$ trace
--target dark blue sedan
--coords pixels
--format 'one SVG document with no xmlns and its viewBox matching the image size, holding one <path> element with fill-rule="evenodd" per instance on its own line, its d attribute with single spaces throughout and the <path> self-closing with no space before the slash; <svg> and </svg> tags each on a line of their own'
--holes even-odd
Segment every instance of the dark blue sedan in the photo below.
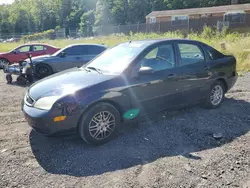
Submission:
<svg viewBox="0 0 250 188">
<path fill-rule="evenodd" d="M 220 106 L 224 98 L 225 93 L 234 85 L 237 79 L 236 66 L 236 61 L 235 57 L 223 54 L 206 44 L 196 41 L 176 39 L 170 39 L 168 40 L 156 40 L 132 41 L 120 44 L 105 51 L 83 67 L 70 69 L 48 77 L 37 82 L 30 87 L 22 103 L 22 109 L 29 124 L 34 130 L 42 134 L 47 135 L 74 130 L 78 132 L 82 139 L 88 143 L 98 145 L 108 142 L 118 134 L 122 124 L 126 120 L 133 120 L 139 116 L 166 109 L 179 108 L 191 104 L 199 102 L 208 108 L 216 108 Z"/>
</svg>

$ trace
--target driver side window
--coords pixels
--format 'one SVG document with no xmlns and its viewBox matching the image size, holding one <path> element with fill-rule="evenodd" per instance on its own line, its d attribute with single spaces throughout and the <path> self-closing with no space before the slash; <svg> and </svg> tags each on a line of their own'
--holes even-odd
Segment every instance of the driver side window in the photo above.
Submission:
<svg viewBox="0 0 250 188">
<path fill-rule="evenodd" d="M 153 69 L 155 71 L 160 71 L 170 69 L 175 67 L 175 59 L 173 45 L 171 44 L 164 44 L 166 45 L 161 45 L 153 49 L 148 53 L 144 56 L 144 57 L 140 62 L 140 68 L 143 67 L 149 67 Z"/>
<path fill-rule="evenodd" d="M 25 46 L 18 48 L 16 51 L 20 53 L 30 52 L 30 46 Z"/>
</svg>

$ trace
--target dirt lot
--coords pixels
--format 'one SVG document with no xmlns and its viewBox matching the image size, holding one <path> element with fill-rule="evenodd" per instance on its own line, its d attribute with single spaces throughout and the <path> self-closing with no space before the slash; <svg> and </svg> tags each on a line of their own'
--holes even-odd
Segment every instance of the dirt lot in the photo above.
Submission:
<svg viewBox="0 0 250 188">
<path fill-rule="evenodd" d="M 25 92 L 26 88 L 5 84 L 4 76 L 1 70 L 0 78 L 0 187 L 92 187 L 221 187 L 250 187 L 250 73 L 238 79 L 237 84 L 229 93 L 221 108 L 214 110 L 206 110 L 199 107 L 194 107 L 169 113 L 164 112 L 141 121 L 138 125 L 127 125 L 118 139 L 103 146 L 99 147 L 88 146 L 75 136 L 60 138 L 46 138 L 34 133 L 24 121 L 20 107 L 20 101 Z M 213 138 L 217 136 L 222 138 Z"/>
</svg>

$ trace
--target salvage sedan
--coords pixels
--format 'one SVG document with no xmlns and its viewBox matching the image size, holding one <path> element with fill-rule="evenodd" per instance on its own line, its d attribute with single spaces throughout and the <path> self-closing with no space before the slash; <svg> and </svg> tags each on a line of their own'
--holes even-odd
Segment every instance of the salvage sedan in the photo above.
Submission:
<svg viewBox="0 0 250 188">
<path fill-rule="evenodd" d="M 225 93 L 234 85 L 237 79 L 236 66 L 236 61 L 235 57 L 223 54 L 211 47 L 203 43 L 196 41 L 176 39 L 170 39 L 168 40 L 158 40 L 132 41 L 120 44 L 106 51 L 82 67 L 70 69 L 41 80 L 31 86 L 28 91 L 22 103 L 22 109 L 29 124 L 33 129 L 39 133 L 52 136 L 56 133 L 67 132 L 70 130 L 76 130 L 84 141 L 91 144 L 99 145 L 107 142 L 114 138 L 118 133 L 123 121 L 132 120 L 140 116 L 166 109 L 178 108 L 199 102 L 208 108 L 216 108 L 220 106 L 224 98 Z"/>
<path fill-rule="evenodd" d="M 107 47 L 103 45 L 95 44 L 76 44 L 72 45 L 69 45 L 62 49 L 51 55 L 48 55 L 40 56 L 32 58 L 32 62 L 35 67 L 36 76 L 39 78 L 44 78 L 53 74 L 59 72 L 75 67 L 81 67 L 82 65 L 87 63 L 98 55 L 100 54 L 107 49 Z M 25 61 L 27 62 L 25 68 L 29 71 L 28 69 L 31 69 L 30 65 L 30 61 L 31 60 L 27 59 Z"/>
<path fill-rule="evenodd" d="M 25 61 L 23 60 L 27 59 L 27 54 L 29 54 L 33 56 L 34 57 L 44 55 L 53 54 L 61 49 L 47 44 L 34 43 L 32 44 L 27 44 L 19 46 L 9 52 L 0 53 L 0 68 L 2 68 L 5 66 L 3 65 L 10 64 L 18 63 L 21 61 Z"/>
</svg>

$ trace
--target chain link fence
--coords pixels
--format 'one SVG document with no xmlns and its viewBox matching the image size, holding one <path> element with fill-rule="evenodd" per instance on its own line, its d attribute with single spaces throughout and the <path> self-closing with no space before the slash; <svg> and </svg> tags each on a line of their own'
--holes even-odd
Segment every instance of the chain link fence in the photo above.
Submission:
<svg viewBox="0 0 250 188">
<path fill-rule="evenodd" d="M 96 34 L 99 35 L 108 35 L 118 33 L 122 33 L 126 35 L 128 35 L 131 33 L 160 33 L 176 31 L 180 31 L 180 32 L 188 34 L 190 32 L 198 32 L 198 33 L 203 31 L 204 26 L 207 26 L 220 31 L 224 28 L 226 28 L 230 31 L 235 31 L 233 30 L 242 31 L 250 31 L 250 15 L 246 15 L 244 20 L 242 20 L 223 21 L 223 17 L 219 19 L 216 17 L 193 19 L 186 20 L 185 22 L 177 22 L 169 21 L 153 23 L 142 23 L 126 25 L 108 26 L 106 26 L 100 27 Z"/>
<path fill-rule="evenodd" d="M 250 15 L 245 14 L 244 20 L 223 21 L 223 16 L 218 18 L 219 17 L 202 17 L 178 22 L 174 21 L 169 21 L 153 23 L 141 23 L 126 25 L 115 25 L 117 26 L 112 25 L 100 26 L 94 34 L 91 26 L 87 27 L 86 31 L 82 32 L 77 28 L 68 28 L 67 30 L 64 28 L 56 31 L 54 35 L 53 39 L 76 38 L 80 38 L 96 36 L 104 36 L 114 34 L 118 34 L 124 33 L 122 34 L 128 35 L 138 33 L 163 33 L 171 31 L 179 31 L 185 34 L 192 32 L 202 32 L 205 25 L 206 26 L 210 27 L 216 30 L 222 30 L 222 28 L 227 27 L 230 32 L 235 30 L 247 32 L 250 31 Z M 15 42 L 20 40 L 23 36 L 33 34 L 31 33 L 27 33 L 17 34 L 14 33 L 10 34 L 0 34 L 0 42 Z M 49 38 L 41 38 L 44 39 L 51 39 Z"/>
</svg>

